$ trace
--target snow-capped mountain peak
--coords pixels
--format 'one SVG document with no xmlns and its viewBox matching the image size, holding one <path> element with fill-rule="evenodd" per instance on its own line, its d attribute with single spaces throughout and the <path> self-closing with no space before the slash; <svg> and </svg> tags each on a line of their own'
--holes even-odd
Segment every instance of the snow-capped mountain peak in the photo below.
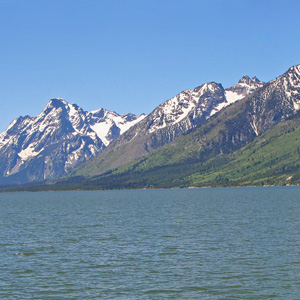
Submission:
<svg viewBox="0 0 300 300">
<path fill-rule="evenodd" d="M 202 85 L 194 89 L 193 91 L 197 93 L 199 97 L 207 93 L 214 92 L 220 88 L 221 86 L 221 85 L 214 82 L 208 82 L 210 83 L 205 83 Z"/>
<path fill-rule="evenodd" d="M 251 78 L 245 75 L 241 78 L 239 82 L 232 87 L 225 90 L 221 84 L 213 82 L 206 83 L 193 89 L 188 89 L 182 92 L 158 106 L 149 116 L 152 120 L 147 130 L 151 133 L 157 130 L 183 122 L 190 124 L 186 126 L 192 127 L 205 120 L 227 106 L 245 97 L 264 85 L 264 83 L 260 81 L 255 77 Z"/>
<path fill-rule="evenodd" d="M 278 90 L 281 90 L 285 92 L 281 96 L 286 99 L 285 101 L 286 105 L 290 106 L 295 110 L 299 110 L 300 108 L 300 65 L 296 65 L 292 67 L 284 74 L 271 82 L 272 86 L 276 86 Z"/>
<path fill-rule="evenodd" d="M 106 146 L 115 138 L 122 134 L 132 126 L 142 120 L 146 115 L 143 114 L 138 117 L 132 114 L 128 114 L 120 115 L 113 111 L 109 111 L 101 108 L 101 109 L 94 111 L 89 112 L 87 115 L 88 122 L 91 128 L 103 142 Z"/>
<path fill-rule="evenodd" d="M 201 115 L 205 115 L 205 111 L 210 109 L 214 104 L 212 103 L 217 102 L 224 101 L 224 90 L 222 85 L 214 82 L 209 82 L 211 83 L 206 83 L 192 90 L 190 89 L 183 91 L 174 97 L 167 101 L 163 103 L 155 109 L 151 115 L 152 120 L 149 128 L 148 129 L 150 133 L 162 128 L 180 123 L 180 122 L 185 120 L 189 115 L 194 116 L 201 114 Z"/>
<path fill-rule="evenodd" d="M 300 74 L 300 63 L 299 65 L 295 65 L 291 67 L 288 71 L 289 72 L 294 72 L 298 74 L 299 76 Z"/>
<path fill-rule="evenodd" d="M 221 109 L 241 99 L 257 90 L 265 85 L 265 83 L 258 80 L 257 77 L 250 78 L 249 76 L 245 75 L 238 81 L 238 83 L 233 86 L 232 87 L 225 90 L 225 97 L 226 101 L 224 103 L 220 103 L 212 112 L 211 115 L 215 114 L 217 112 Z"/>
<path fill-rule="evenodd" d="M 72 104 L 61 98 L 52 98 L 38 116 L 32 118 L 28 116 L 16 118 L 0 136 L 0 175 L 5 177 L 22 172 L 26 173 L 24 181 L 40 180 L 57 177 L 100 152 L 114 139 L 144 117 L 144 115 L 138 117 L 133 114 L 120 115 L 114 112 L 108 111 L 102 108 L 92 112 L 86 112 L 76 104 Z"/>
<path fill-rule="evenodd" d="M 262 87 L 266 84 L 257 79 L 257 77 L 250 78 L 249 76 L 245 75 L 239 80 L 239 82 L 230 88 L 228 89 L 226 89 L 226 91 L 234 93 L 241 98 L 242 98 L 258 89 Z"/>
</svg>

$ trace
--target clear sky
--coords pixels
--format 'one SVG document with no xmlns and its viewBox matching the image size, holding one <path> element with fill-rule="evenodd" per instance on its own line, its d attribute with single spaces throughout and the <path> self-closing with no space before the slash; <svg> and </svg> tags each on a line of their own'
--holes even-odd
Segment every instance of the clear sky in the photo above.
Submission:
<svg viewBox="0 0 300 300">
<path fill-rule="evenodd" d="M 136 114 L 149 113 L 158 105 L 183 90 L 195 87 L 210 81 L 222 83 L 225 88 L 233 85 L 244 75 L 255 76 L 264 81 L 269 81 L 282 74 L 291 66 L 300 63 L 300 27 L 299 23 L 300 1 L 293 0 L 140 0 L 0 0 L 0 133 L 4 130 L 13 119 L 21 115 L 35 116 L 41 111 L 51 98 L 60 97 L 77 104 L 85 110 L 94 110 L 101 107 L 121 113 L 132 112 Z"/>
</svg>

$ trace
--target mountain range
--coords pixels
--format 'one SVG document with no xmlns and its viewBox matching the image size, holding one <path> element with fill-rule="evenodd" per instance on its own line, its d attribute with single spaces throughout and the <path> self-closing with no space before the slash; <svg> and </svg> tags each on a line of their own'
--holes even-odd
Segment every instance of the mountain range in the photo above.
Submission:
<svg viewBox="0 0 300 300">
<path fill-rule="evenodd" d="M 214 82 L 206 83 L 192 90 L 191 89 L 183 91 L 173 98 L 164 102 L 160 105 L 151 113 L 125 133 L 113 141 L 102 154 L 96 157 L 80 167 L 72 172 L 72 175 L 97 175 L 139 158 L 172 141 L 194 128 L 199 127 L 218 112 L 223 109 L 257 90 L 265 85 L 255 77 L 251 79 L 247 76 L 243 76 L 237 84 L 228 89 L 224 89 L 222 85 Z"/>
<path fill-rule="evenodd" d="M 71 104 L 60 98 L 55 99 L 51 99 L 41 113 L 35 117 L 20 117 L 12 121 L 8 127 L 0 136 L 0 183 L 5 184 L 11 183 L 13 184 L 47 180 L 57 178 L 95 155 L 105 149 L 110 142 L 128 129 L 133 125 L 143 119 L 146 115 L 136 116 L 133 114 L 128 114 L 120 115 L 102 108 L 96 111 L 86 112 L 75 104 Z"/>
<path fill-rule="evenodd" d="M 272 180 L 272 174 L 252 178 L 258 169 L 264 174 L 264 161 L 257 162 L 257 157 L 248 149 L 255 149 L 255 153 L 260 153 L 272 144 L 278 153 L 288 152 L 292 149 L 295 157 L 297 143 L 289 140 L 297 131 L 300 103 L 300 65 L 291 67 L 286 73 L 265 84 L 254 77 L 243 76 L 240 81 L 231 88 L 225 89 L 221 84 L 213 82 L 206 83 L 194 89 L 185 90 L 156 108 L 148 115 L 137 116 L 130 114 L 122 116 L 103 110 L 87 113 L 74 104 L 70 104 L 60 99 L 52 99 L 41 114 L 35 118 L 21 117 L 12 122 L 6 131 L 0 135 L 0 153 L 2 182 L 9 183 L 29 182 L 47 179 L 54 179 L 66 174 L 64 178 L 47 186 L 56 187 L 97 189 L 102 188 L 172 187 L 256 184 L 262 181 L 271 184 L 285 184 L 285 178 L 291 177 L 288 182 L 296 183 L 297 164 L 295 159 L 290 167 L 284 170 L 280 167 L 277 171 L 279 177 Z M 267 153 L 259 156 L 268 157 L 268 162 L 273 161 L 274 166 L 280 161 L 274 152 L 271 159 Z M 286 138 L 288 142 L 278 149 L 278 143 Z M 243 166 L 242 162 L 247 165 L 247 170 L 242 172 Z M 53 125 L 44 126 L 46 121 Z M 251 162 L 256 163 L 255 171 Z M 291 175 L 287 176 L 287 172 L 295 172 Z M 242 180 L 243 176 L 249 179 Z"/>
</svg>

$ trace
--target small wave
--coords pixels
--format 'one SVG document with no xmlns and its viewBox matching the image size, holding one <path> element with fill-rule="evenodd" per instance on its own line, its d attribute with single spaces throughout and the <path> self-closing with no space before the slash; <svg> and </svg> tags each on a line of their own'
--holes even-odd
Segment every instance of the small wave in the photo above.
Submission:
<svg viewBox="0 0 300 300">
<path fill-rule="evenodd" d="M 31 252 L 16 252 L 15 255 L 16 255 L 31 256 L 36 254 L 37 253 Z"/>
</svg>

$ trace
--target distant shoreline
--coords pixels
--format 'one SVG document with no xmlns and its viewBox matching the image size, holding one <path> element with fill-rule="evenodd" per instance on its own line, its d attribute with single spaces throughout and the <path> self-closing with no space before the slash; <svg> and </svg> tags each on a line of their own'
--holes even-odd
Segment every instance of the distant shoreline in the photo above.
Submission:
<svg viewBox="0 0 300 300">
<path fill-rule="evenodd" d="M 108 189 L 44 189 L 36 190 L 35 191 L 34 186 L 32 190 L 26 189 L 10 189 L 12 190 L 6 189 L 1 189 L 1 186 L 0 189 L 0 193 L 27 193 L 48 192 L 82 192 L 87 191 L 85 192 L 98 191 L 120 191 L 141 190 L 181 190 L 186 189 L 190 190 L 195 189 L 207 189 L 228 188 L 252 188 L 259 187 L 263 188 L 270 187 L 299 187 L 299 184 L 294 185 L 290 185 L 288 184 L 286 185 L 257 185 L 235 186 L 206 186 L 198 187 L 194 186 L 184 187 L 160 188 L 136 188 Z M 36 186 L 37 188 L 40 186 Z"/>
</svg>

